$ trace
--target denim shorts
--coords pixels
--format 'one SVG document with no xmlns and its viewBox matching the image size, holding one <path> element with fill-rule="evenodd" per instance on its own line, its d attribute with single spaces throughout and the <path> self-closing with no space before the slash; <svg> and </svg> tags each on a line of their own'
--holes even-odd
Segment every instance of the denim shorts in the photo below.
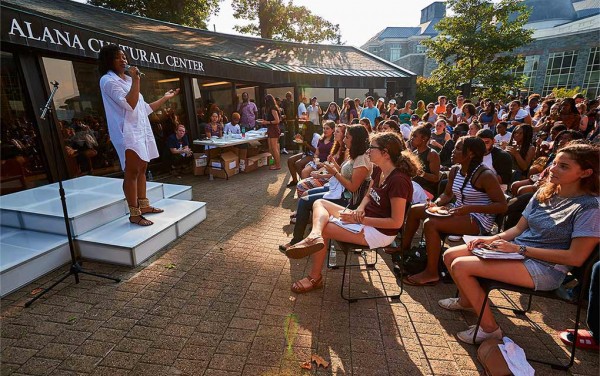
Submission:
<svg viewBox="0 0 600 376">
<path fill-rule="evenodd" d="M 554 290 L 560 287 L 566 276 L 566 274 L 561 270 L 557 269 L 555 265 L 541 261 L 532 259 L 524 259 L 524 265 L 534 281 L 534 290 L 539 291 L 549 291 Z"/>
</svg>

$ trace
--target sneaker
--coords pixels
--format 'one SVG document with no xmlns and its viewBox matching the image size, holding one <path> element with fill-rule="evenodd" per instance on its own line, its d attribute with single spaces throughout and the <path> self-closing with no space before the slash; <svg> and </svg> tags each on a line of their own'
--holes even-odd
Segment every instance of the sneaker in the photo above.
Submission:
<svg viewBox="0 0 600 376">
<path fill-rule="evenodd" d="M 462 240 L 462 236 L 460 235 L 451 235 L 447 237 L 447 240 L 453 242 L 458 242 Z"/>
<path fill-rule="evenodd" d="M 445 298 L 447 299 L 442 299 L 438 301 L 438 305 L 443 308 L 452 311 L 458 311 L 460 310 L 473 312 L 474 310 L 470 307 L 465 307 L 461 306 L 458 302 L 460 298 Z"/>
<path fill-rule="evenodd" d="M 290 153 L 285 149 L 287 148 L 283 148 L 281 151 L 281 154 L 287 155 Z"/>
<path fill-rule="evenodd" d="M 501 329 L 499 327 L 494 331 L 490 333 L 484 332 L 479 326 L 476 337 L 474 342 L 473 339 L 474 334 L 476 325 L 471 325 L 468 330 L 462 331 L 457 334 L 458 339 L 463 342 L 470 344 L 479 344 L 484 341 L 488 339 L 496 339 L 501 340 L 503 336 Z"/>
</svg>

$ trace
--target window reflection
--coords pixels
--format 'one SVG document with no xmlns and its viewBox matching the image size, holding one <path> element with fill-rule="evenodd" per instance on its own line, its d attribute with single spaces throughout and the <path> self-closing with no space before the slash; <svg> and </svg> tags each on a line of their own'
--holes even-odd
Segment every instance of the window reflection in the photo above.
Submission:
<svg viewBox="0 0 600 376">
<path fill-rule="evenodd" d="M 210 122 L 210 117 L 213 112 L 220 113 L 220 121 L 224 124 L 229 121 L 230 114 L 235 111 L 232 88 L 232 82 L 207 80 L 193 78 L 194 102 L 198 124 L 202 125 L 198 133 L 200 136 L 204 134 L 203 124 Z"/>
<path fill-rule="evenodd" d="M 47 77 L 51 81 L 58 81 L 60 85 L 54 100 L 56 114 L 59 120 L 59 129 L 64 141 L 67 164 L 71 176 L 78 176 L 86 174 L 104 175 L 120 171 L 119 161 L 109 136 L 99 86 L 99 75 L 96 64 L 69 61 L 44 57 L 43 62 Z M 168 157 L 167 139 L 175 130 L 178 123 L 188 124 L 180 95 L 173 98 L 149 117 L 161 157 L 151 163 L 159 162 Z M 162 97 L 169 90 L 181 87 L 180 79 L 155 70 L 144 69 L 145 75 L 141 82 L 141 92 L 146 102 L 151 103 Z"/>
<path fill-rule="evenodd" d="M 43 157 L 43 151 L 37 127 L 32 121 L 27 111 L 29 107 L 24 91 L 23 85 L 19 77 L 13 54 L 1 51 L 0 55 L 1 79 L 0 85 L 1 95 L 0 133 L 1 139 L 0 194 L 12 193 L 38 185 L 48 183 L 47 166 Z"/>
</svg>

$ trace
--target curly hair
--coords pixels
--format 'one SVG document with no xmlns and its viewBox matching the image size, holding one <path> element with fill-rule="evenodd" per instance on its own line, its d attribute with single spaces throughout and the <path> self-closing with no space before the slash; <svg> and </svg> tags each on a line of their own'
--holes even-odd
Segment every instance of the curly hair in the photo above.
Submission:
<svg viewBox="0 0 600 376">
<path fill-rule="evenodd" d="M 117 56 L 118 52 L 123 52 L 128 62 L 129 58 L 123 49 L 118 46 L 119 45 L 109 44 L 102 47 L 99 53 L 98 60 L 98 69 L 101 76 L 105 75 L 109 71 L 113 71 L 114 61 Z"/>
<path fill-rule="evenodd" d="M 418 170 L 423 167 L 417 156 L 409 151 L 401 135 L 395 132 L 374 133 L 371 138 L 371 142 L 375 142 L 379 146 L 386 149 L 386 151 L 390 157 L 393 164 L 403 173 L 412 178 L 417 175 Z"/>
</svg>

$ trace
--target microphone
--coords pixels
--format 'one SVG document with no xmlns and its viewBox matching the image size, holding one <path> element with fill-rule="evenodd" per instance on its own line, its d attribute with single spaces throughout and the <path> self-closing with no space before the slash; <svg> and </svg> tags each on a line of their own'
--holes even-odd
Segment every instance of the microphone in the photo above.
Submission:
<svg viewBox="0 0 600 376">
<path fill-rule="evenodd" d="M 131 67 L 130 65 L 125 65 L 125 68 L 126 72 L 129 72 Z M 143 73 L 138 69 L 138 73 L 137 71 L 138 76 L 140 76 L 141 77 L 146 75 Z"/>
</svg>

